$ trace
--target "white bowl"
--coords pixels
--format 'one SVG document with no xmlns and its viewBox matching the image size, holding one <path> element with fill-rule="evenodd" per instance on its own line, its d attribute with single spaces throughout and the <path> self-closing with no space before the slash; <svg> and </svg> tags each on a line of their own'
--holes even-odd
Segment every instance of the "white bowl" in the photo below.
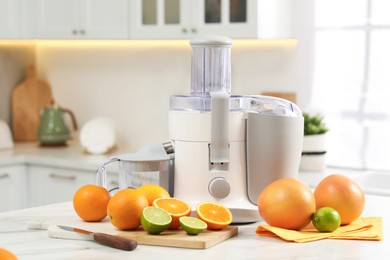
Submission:
<svg viewBox="0 0 390 260">
<path fill-rule="evenodd" d="M 95 154 L 103 154 L 107 153 L 110 149 L 114 147 L 116 142 L 116 137 L 115 124 L 111 119 L 103 117 L 99 117 L 91 120 L 84 124 L 80 131 L 80 141 L 81 145 L 85 148 L 88 153 Z"/>
</svg>

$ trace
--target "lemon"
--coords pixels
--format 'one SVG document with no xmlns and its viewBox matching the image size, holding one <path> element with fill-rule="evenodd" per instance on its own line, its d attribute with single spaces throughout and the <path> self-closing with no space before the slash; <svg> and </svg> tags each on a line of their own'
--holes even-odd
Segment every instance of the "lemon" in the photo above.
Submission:
<svg viewBox="0 0 390 260">
<path fill-rule="evenodd" d="M 341 222 L 341 218 L 339 214 L 335 209 L 328 207 L 322 207 L 315 212 L 312 217 L 312 222 L 314 226 L 318 231 L 323 232 L 331 232 L 335 231 L 338 227 L 340 227 Z"/>
<path fill-rule="evenodd" d="M 158 234 L 164 231 L 168 228 L 171 223 L 172 219 L 169 213 L 163 209 L 155 207 L 156 206 L 147 206 L 149 207 L 145 207 L 142 213 L 141 218 L 141 223 L 143 227 L 143 229 L 149 233 L 150 234 Z"/>
<path fill-rule="evenodd" d="M 207 228 L 207 224 L 202 220 L 194 217 L 190 217 L 184 216 L 179 218 L 180 225 L 187 234 L 192 235 L 196 235 L 202 232 Z"/>
</svg>

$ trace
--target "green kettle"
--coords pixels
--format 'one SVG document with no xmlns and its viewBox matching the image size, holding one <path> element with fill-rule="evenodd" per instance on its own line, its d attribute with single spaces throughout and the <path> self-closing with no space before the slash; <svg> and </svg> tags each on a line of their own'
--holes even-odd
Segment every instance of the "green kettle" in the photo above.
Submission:
<svg viewBox="0 0 390 260">
<path fill-rule="evenodd" d="M 77 131 L 77 126 L 75 117 L 73 113 L 68 109 L 61 108 L 54 102 L 43 109 L 39 126 L 38 133 L 38 138 L 42 146 L 61 146 L 66 145 L 67 140 L 70 139 L 70 131 L 64 119 L 63 113 L 69 114 L 73 125 L 73 129 Z"/>
</svg>

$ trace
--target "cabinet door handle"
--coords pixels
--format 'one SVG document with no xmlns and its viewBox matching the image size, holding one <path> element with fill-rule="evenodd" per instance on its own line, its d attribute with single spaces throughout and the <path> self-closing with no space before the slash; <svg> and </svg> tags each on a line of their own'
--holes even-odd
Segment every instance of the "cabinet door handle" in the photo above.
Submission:
<svg viewBox="0 0 390 260">
<path fill-rule="evenodd" d="M 75 29 L 71 31 L 73 32 L 72 33 L 75 35 L 79 34 L 77 33 L 79 32 Z"/>
<path fill-rule="evenodd" d="M 85 34 L 85 30 L 84 29 L 80 29 L 79 32 L 80 34 L 84 35 Z"/>
<path fill-rule="evenodd" d="M 193 33 L 197 33 L 197 29 L 195 28 L 191 28 L 191 32 Z"/>
<path fill-rule="evenodd" d="M 182 28 L 182 32 L 185 33 L 189 32 L 188 31 L 187 28 Z"/>
<path fill-rule="evenodd" d="M 3 173 L 1 174 L 0 175 L 0 179 L 4 179 L 9 177 L 9 174 L 7 173 Z"/>
<path fill-rule="evenodd" d="M 76 176 L 72 176 L 62 175 L 54 173 L 52 173 L 48 176 L 51 178 L 57 179 L 68 180 L 75 180 L 76 178 Z"/>
</svg>

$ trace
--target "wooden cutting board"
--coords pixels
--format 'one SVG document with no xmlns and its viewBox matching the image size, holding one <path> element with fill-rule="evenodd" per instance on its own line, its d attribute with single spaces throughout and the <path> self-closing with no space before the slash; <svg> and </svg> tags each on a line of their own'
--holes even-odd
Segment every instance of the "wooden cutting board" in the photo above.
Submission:
<svg viewBox="0 0 390 260">
<path fill-rule="evenodd" d="M 51 103 L 52 99 L 52 93 L 50 85 L 45 81 L 37 77 L 35 68 L 32 64 L 28 69 L 28 73 L 27 78 L 13 89 L 12 94 L 12 129 L 14 141 L 34 141 L 38 140 L 38 129 L 40 121 L 40 110 Z"/>
<path fill-rule="evenodd" d="M 238 234 L 238 228 L 234 226 L 229 226 L 219 231 L 213 231 L 207 230 L 195 236 L 191 236 L 182 230 L 168 230 L 163 232 L 158 235 L 150 235 L 141 228 L 134 231 L 122 231 L 117 229 L 106 219 L 105 221 L 92 223 L 93 222 L 85 222 L 76 217 L 64 217 L 54 220 L 50 220 L 49 224 L 70 226 L 79 228 L 94 232 L 98 232 L 126 237 L 136 240 L 139 244 L 144 245 L 162 246 L 183 248 L 204 249 L 211 247 Z M 60 234 L 58 228 L 55 236 L 56 238 L 79 239 L 78 233 L 62 230 Z"/>
</svg>

